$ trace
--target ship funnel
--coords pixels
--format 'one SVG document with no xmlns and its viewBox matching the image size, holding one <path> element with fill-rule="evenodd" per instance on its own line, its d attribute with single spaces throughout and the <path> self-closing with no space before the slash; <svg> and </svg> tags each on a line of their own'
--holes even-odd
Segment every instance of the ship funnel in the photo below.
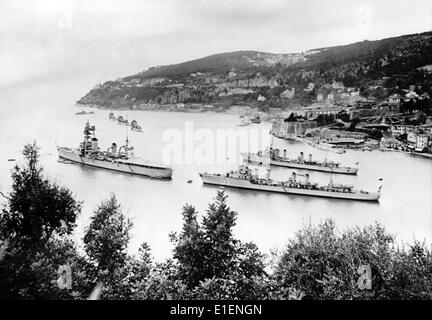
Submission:
<svg viewBox="0 0 432 320">
<path fill-rule="evenodd" d="M 258 178 L 258 169 L 256 168 L 254 168 L 253 174 L 253 178 L 256 179 Z"/>
<path fill-rule="evenodd" d="M 281 150 L 277 149 L 276 148 L 275 153 L 276 158 L 278 158 L 280 153 L 280 151 Z"/>
<path fill-rule="evenodd" d="M 270 169 L 267 169 L 266 172 L 266 180 L 270 180 Z"/>
<path fill-rule="evenodd" d="M 308 185 L 309 183 L 309 174 L 306 174 L 305 177 L 305 184 Z"/>
<path fill-rule="evenodd" d="M 296 182 L 296 173 L 294 172 L 292 172 L 292 174 L 291 178 L 294 183 Z"/>
<path fill-rule="evenodd" d="M 283 159 L 286 160 L 287 158 L 287 151 L 285 148 L 283 151 Z"/>
<path fill-rule="evenodd" d="M 97 151 L 98 147 L 98 142 L 97 138 L 92 138 L 91 143 L 91 147 L 92 151 Z"/>
<path fill-rule="evenodd" d="M 87 134 L 90 128 L 90 125 L 88 120 L 87 119 L 84 130 L 84 134 Z"/>
<path fill-rule="evenodd" d="M 117 154 L 117 147 L 116 143 L 112 143 L 112 145 L 111 150 L 113 154 Z"/>
<path fill-rule="evenodd" d="M 304 159 L 304 153 L 302 152 L 300 152 L 300 157 L 299 159 L 302 163 Z"/>
<path fill-rule="evenodd" d="M 312 154 L 309 154 L 309 162 L 312 162 Z"/>
</svg>

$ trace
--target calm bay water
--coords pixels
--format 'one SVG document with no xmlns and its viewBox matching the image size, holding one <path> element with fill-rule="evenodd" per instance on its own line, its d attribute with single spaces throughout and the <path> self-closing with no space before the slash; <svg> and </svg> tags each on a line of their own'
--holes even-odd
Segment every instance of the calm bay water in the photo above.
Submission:
<svg viewBox="0 0 432 320">
<path fill-rule="evenodd" d="M 84 84 L 47 82 L 18 88 L 0 89 L 0 190 L 6 193 L 10 188 L 10 171 L 15 162 L 8 162 L 7 158 L 21 159 L 20 152 L 24 144 L 36 140 L 41 148 L 41 161 L 47 176 L 70 188 L 78 199 L 85 201 L 75 236 L 80 239 L 95 207 L 111 193 L 115 193 L 134 225 L 130 248 L 134 253 L 143 241 L 148 241 L 157 260 L 170 256 L 172 248 L 167 235 L 182 228 L 181 209 L 185 203 L 190 203 L 203 213 L 219 188 L 203 186 L 198 173 L 203 171 L 223 173 L 227 170 L 237 168 L 239 162 L 238 151 L 265 147 L 271 139 L 267 134 L 258 146 L 241 145 L 234 155 L 228 155 L 228 162 L 235 159 L 236 164 L 173 163 L 174 172 L 172 181 L 160 181 L 76 165 L 58 163 L 56 145 L 75 147 L 79 144 L 86 119 L 96 126 L 100 147 L 105 150 L 112 142 L 123 143 L 126 128 L 108 120 L 108 110 L 91 109 L 96 114 L 80 116 L 74 114 L 81 109 L 74 106 L 74 101 L 89 88 Z M 286 148 L 290 157 L 297 156 L 300 152 L 313 153 L 314 158 L 322 160 L 326 157 L 352 166 L 357 160 L 360 164 L 359 176 L 332 175 L 335 183 L 346 183 L 374 192 L 379 186 L 379 178 L 383 179 L 382 197 L 379 204 L 283 195 L 231 189 L 227 189 L 230 207 L 239 213 L 235 233 L 242 241 L 254 241 L 264 253 L 273 248 L 282 248 L 293 235 L 303 224 L 321 222 L 328 218 L 334 218 L 339 229 L 380 222 L 402 242 L 411 242 L 415 239 L 432 243 L 432 160 L 389 152 L 348 152 L 341 155 L 324 152 L 298 142 L 289 142 L 275 139 L 274 144 L 282 149 Z M 136 155 L 152 160 L 161 161 L 168 142 L 162 140 L 163 134 L 175 128 L 184 137 L 186 124 L 192 124 L 195 130 L 208 129 L 214 134 L 220 129 L 238 129 L 238 115 L 207 113 L 178 113 L 129 111 L 115 114 L 127 116 L 129 120 L 136 119 L 143 128 L 143 133 L 129 132 L 129 139 L 134 146 Z M 292 169 L 272 169 L 272 178 L 288 178 Z M 323 173 L 311 173 L 311 181 L 328 183 L 330 176 Z M 271 126 L 269 122 L 242 129 L 268 132 Z M 187 140 L 180 148 L 184 160 L 188 157 Z"/>
</svg>

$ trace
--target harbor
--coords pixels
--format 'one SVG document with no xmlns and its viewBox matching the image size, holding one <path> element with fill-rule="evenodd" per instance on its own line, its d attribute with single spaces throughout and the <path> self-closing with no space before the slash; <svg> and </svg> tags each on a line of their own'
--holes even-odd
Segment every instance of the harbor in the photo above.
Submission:
<svg viewBox="0 0 432 320">
<path fill-rule="evenodd" d="M 297 180 L 297 175 L 294 171 L 291 177 L 285 181 L 275 181 L 270 178 L 270 169 L 267 169 L 267 174 L 265 178 L 261 178 L 247 166 L 241 165 L 238 170 L 230 171 L 225 174 L 220 174 L 200 173 L 203 183 L 212 185 L 252 190 L 304 196 L 324 197 L 325 198 L 350 200 L 367 201 L 377 202 L 380 198 L 382 185 L 376 192 L 372 192 L 361 190 L 355 190 L 351 185 L 334 184 L 331 177 L 329 184 L 320 186 L 316 183 L 310 182 L 309 178 L 309 174 L 305 174 L 305 180 L 301 181 Z"/>
<path fill-rule="evenodd" d="M 283 154 L 280 153 L 280 149 L 273 149 L 271 146 L 264 151 L 259 151 L 256 153 L 246 152 L 248 153 L 242 153 L 243 162 L 258 164 L 267 164 L 271 166 L 276 166 L 290 168 L 332 173 L 356 175 L 359 170 L 356 166 L 359 163 L 352 167 L 342 165 L 338 162 L 328 161 L 326 157 L 323 162 L 312 160 L 312 154 L 308 154 L 308 159 L 305 159 L 304 153 L 300 151 L 300 155 L 296 158 L 291 159 L 287 157 L 287 149 L 283 149 Z"/>
<path fill-rule="evenodd" d="M 158 180 L 97 168 L 73 164 L 58 163 L 58 152 L 55 146 L 77 147 L 82 139 L 83 128 L 87 119 L 96 127 L 96 133 L 103 151 L 115 141 L 120 145 L 124 142 L 127 127 L 108 119 L 110 110 L 84 108 L 95 113 L 82 116 L 75 116 L 76 109 L 71 102 L 83 89 L 69 84 L 61 84 L 73 89 L 46 101 L 48 86 L 23 88 L 27 94 L 18 95 L 6 92 L 1 98 L 2 105 L 14 105 L 11 109 L 1 108 L 1 119 L 9 119 L 0 128 L 2 154 L 0 156 L 1 165 L 6 169 L 1 171 L 0 191 L 8 190 L 10 185 L 9 169 L 22 160 L 20 153 L 23 142 L 36 140 L 41 148 L 41 164 L 49 177 L 70 188 L 77 198 L 85 203 L 75 237 L 81 237 L 82 228 L 101 199 L 114 191 L 135 224 L 130 250 L 135 253 L 144 240 L 151 245 L 156 258 L 161 259 L 170 255 L 172 250 L 166 234 L 181 227 L 182 222 L 178 212 L 192 194 L 197 208 L 201 213 L 207 208 L 208 200 L 213 198 L 218 187 L 205 187 L 198 173 L 206 172 L 223 174 L 237 169 L 242 162 L 241 154 L 249 151 L 248 145 L 243 145 L 227 156 L 236 163 L 208 164 L 173 163 L 172 181 Z M 333 174 L 334 184 L 352 185 L 362 190 L 376 191 L 382 178 L 382 193 L 378 203 L 293 195 L 234 188 L 225 188 L 229 195 L 231 207 L 241 209 L 235 232 L 238 237 L 245 241 L 253 240 L 265 252 L 280 245 L 304 223 L 318 223 L 327 218 L 334 218 L 341 227 L 372 224 L 376 221 L 382 222 L 390 232 L 397 233 L 400 240 L 410 242 L 414 239 L 432 241 L 432 220 L 430 212 L 430 192 L 432 188 L 430 160 L 398 152 L 361 152 L 349 150 L 341 154 L 325 151 L 299 141 L 273 138 L 273 147 L 282 150 L 286 149 L 288 158 L 297 158 L 302 151 L 307 159 L 310 153 L 314 159 L 322 161 L 326 159 L 346 165 L 360 164 L 358 175 Z M 180 113 L 127 110 L 115 114 L 136 120 L 144 128 L 143 133 L 128 129 L 129 138 L 135 149 L 135 154 L 158 163 L 162 162 L 162 155 L 167 143 L 162 138 L 165 131 L 173 128 L 183 133 L 185 129 L 185 122 L 192 121 L 195 130 L 208 129 L 215 134 L 218 129 L 245 130 L 249 132 L 258 129 L 268 132 L 271 128 L 271 123 L 265 121 L 261 123 L 239 128 L 238 115 L 215 113 Z M 329 183 L 330 173 L 323 172 L 272 167 L 271 178 L 277 181 L 286 181 L 295 170 L 301 180 L 305 179 L 300 174 L 310 174 L 310 180 L 324 186 Z M 255 153 L 271 145 L 270 135 L 255 147 L 251 146 L 250 152 Z M 29 104 L 38 109 L 37 115 L 24 113 Z M 189 151 L 183 146 L 186 156 Z"/>
<path fill-rule="evenodd" d="M 126 133 L 125 145 L 118 148 L 115 142 L 105 151 L 101 151 L 98 145 L 98 140 L 95 135 L 96 126 L 91 126 L 87 120 L 84 130 L 84 138 L 77 149 L 73 149 L 65 147 L 57 147 L 59 158 L 87 166 L 101 168 L 114 171 L 162 179 L 170 179 L 172 175 L 172 168 L 162 164 L 154 163 L 138 158 L 133 155 L 134 147 L 129 145 L 129 139 Z"/>
</svg>

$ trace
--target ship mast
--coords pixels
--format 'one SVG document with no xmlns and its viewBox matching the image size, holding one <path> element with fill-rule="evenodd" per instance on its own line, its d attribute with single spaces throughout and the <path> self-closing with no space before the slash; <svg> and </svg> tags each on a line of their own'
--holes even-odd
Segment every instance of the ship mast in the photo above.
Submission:
<svg viewBox="0 0 432 320">
<path fill-rule="evenodd" d="M 125 143 L 126 141 L 125 148 L 125 155 L 127 159 L 128 157 L 129 144 L 128 135 L 128 126 L 126 126 L 126 139 Z M 126 116 L 126 117 L 128 121 L 128 116 Z"/>
<path fill-rule="evenodd" d="M 333 187 L 333 167 L 331 167 L 330 176 L 330 182 L 329 183 L 330 187 Z"/>
</svg>

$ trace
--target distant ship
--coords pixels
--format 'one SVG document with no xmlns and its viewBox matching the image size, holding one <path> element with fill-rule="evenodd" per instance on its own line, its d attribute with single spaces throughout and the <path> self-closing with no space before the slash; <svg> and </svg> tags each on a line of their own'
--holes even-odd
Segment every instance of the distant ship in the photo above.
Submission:
<svg viewBox="0 0 432 320">
<path fill-rule="evenodd" d="M 252 123 L 249 117 L 244 115 L 240 117 L 240 121 L 238 125 L 241 126 L 247 126 L 251 124 Z"/>
<path fill-rule="evenodd" d="M 329 185 L 324 186 L 320 186 L 316 183 L 309 182 L 309 175 L 305 174 L 305 181 L 298 181 L 295 171 L 287 181 L 273 181 L 270 177 L 270 169 L 268 169 L 266 178 L 259 178 L 257 174 L 253 174 L 251 169 L 247 166 L 241 165 L 238 170 L 229 172 L 223 175 L 219 174 L 200 173 L 203 183 L 213 185 L 229 187 L 256 190 L 298 195 L 343 199 L 349 200 L 372 201 L 379 201 L 381 190 L 381 185 L 377 192 L 371 192 L 355 189 L 349 185 L 334 184 L 331 178 Z"/>
<path fill-rule="evenodd" d="M 297 159 L 287 159 L 286 150 L 283 150 L 283 154 L 281 157 L 279 149 L 270 148 L 263 152 L 261 150 L 257 153 L 242 153 L 243 160 L 255 164 L 263 164 L 268 163 L 273 166 L 301 169 L 333 173 L 356 175 L 360 169 L 356 167 L 343 166 L 339 163 L 325 160 L 322 162 L 312 160 L 312 154 L 309 154 L 309 159 L 304 159 L 304 154 L 302 151 Z"/>
<path fill-rule="evenodd" d="M 259 115 L 254 116 L 256 117 L 251 118 L 251 122 L 255 124 L 260 124 L 261 122 Z"/>
<path fill-rule="evenodd" d="M 116 121 L 117 119 L 112 111 L 111 113 L 110 111 L 109 118 L 111 120 L 112 120 Z"/>
<path fill-rule="evenodd" d="M 66 147 L 57 147 L 60 159 L 68 160 L 72 162 L 84 165 L 106 169 L 154 178 L 168 179 L 172 177 L 172 168 L 161 164 L 156 164 L 139 158 L 133 157 L 132 153 L 133 147 L 129 146 L 129 142 L 126 137 L 126 144 L 117 149 L 117 146 L 114 142 L 111 147 L 106 151 L 100 151 L 98 144 L 98 140 L 95 136 L 95 126 L 91 126 L 87 120 L 84 130 L 84 140 L 80 144 L 79 148 L 75 149 L 71 149 Z"/>
<path fill-rule="evenodd" d="M 120 125 L 121 124 L 129 126 L 129 124 L 128 120 L 123 118 L 124 117 L 120 115 L 119 117 L 118 115 L 117 121 Z"/>
<path fill-rule="evenodd" d="M 92 111 L 87 112 L 83 110 L 80 111 L 75 113 L 77 115 L 83 115 L 90 114 L 94 114 L 94 112 Z"/>
<path fill-rule="evenodd" d="M 142 132 L 142 128 L 141 127 L 136 120 L 132 120 L 130 124 L 131 129 L 135 131 Z"/>
</svg>

